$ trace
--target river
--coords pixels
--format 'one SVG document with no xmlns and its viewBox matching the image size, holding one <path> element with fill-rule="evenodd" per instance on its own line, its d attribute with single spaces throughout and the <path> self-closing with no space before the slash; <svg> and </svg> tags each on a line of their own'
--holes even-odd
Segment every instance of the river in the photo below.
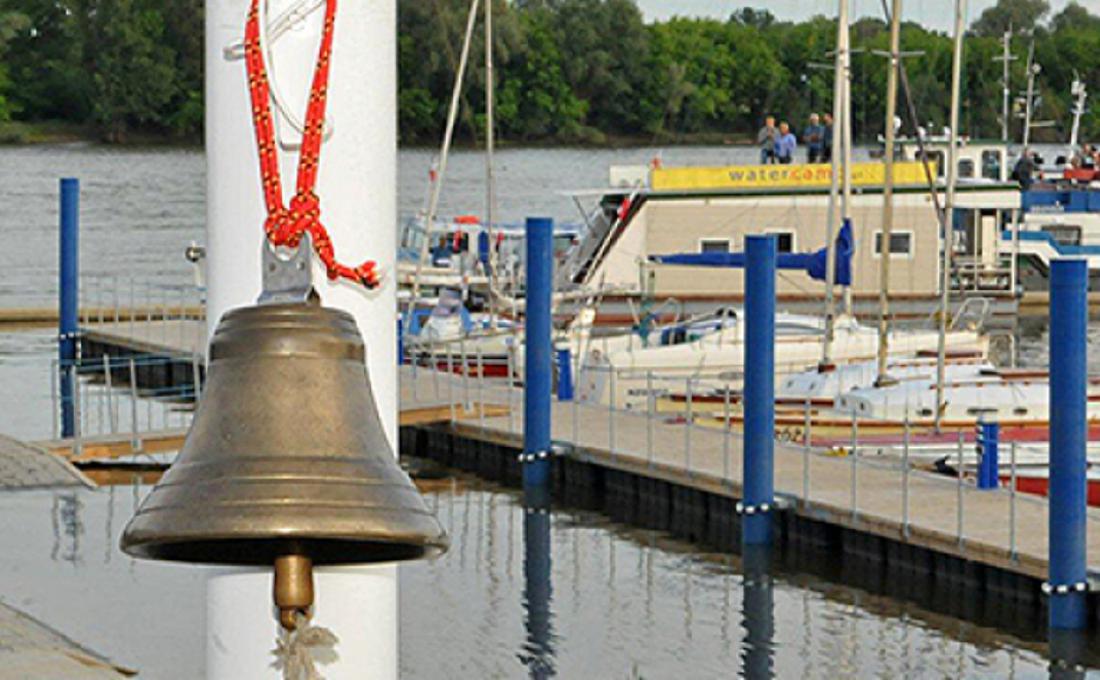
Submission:
<svg viewBox="0 0 1100 680">
<path fill-rule="evenodd" d="M 739 557 L 702 550 L 659 533 L 638 531 L 573 508 L 555 508 L 542 530 L 550 561 L 541 563 L 545 587 L 531 590 L 530 533 L 521 499 L 515 492 L 456 477 L 427 494 L 452 539 L 452 550 L 439 560 L 401 567 L 401 677 L 705 678 L 765 673 L 784 678 L 887 677 L 1045 678 L 1052 666 L 1034 621 L 1012 632 L 989 627 L 958 612 L 845 584 L 838 574 L 825 577 L 779 567 L 768 575 L 746 574 Z M 0 494 L 0 530 L 1 599 L 148 678 L 201 678 L 203 654 L 202 569 L 133 561 L 119 553 L 116 539 L 144 488 L 114 487 L 96 491 L 64 492 L 38 491 Z M 182 250 L 204 236 L 204 159 L 201 151 L 178 149 L 112 149 L 82 144 L 0 149 L 0 240 L 0 307 L 52 306 L 56 300 L 57 178 L 74 175 L 83 181 L 81 255 L 84 272 L 110 272 L 175 285 L 191 277 Z M 657 150 L 508 149 L 498 153 L 499 216 L 509 222 L 534 214 L 575 221 L 576 207 L 558 191 L 604 186 L 608 164 L 647 162 Z M 31 439 L 50 436 L 49 363 L 56 349 L 50 330 L 0 333 L 0 433 Z M 484 171 L 480 154 L 460 150 L 453 156 L 441 214 L 482 213 Z M 422 206 L 431 151 L 409 150 L 400 153 L 400 212 L 408 215 Z M 664 149 L 665 163 L 752 162 L 754 150 L 730 147 Z M 1026 347 L 1031 362 L 1045 361 L 1041 334 Z"/>
</svg>

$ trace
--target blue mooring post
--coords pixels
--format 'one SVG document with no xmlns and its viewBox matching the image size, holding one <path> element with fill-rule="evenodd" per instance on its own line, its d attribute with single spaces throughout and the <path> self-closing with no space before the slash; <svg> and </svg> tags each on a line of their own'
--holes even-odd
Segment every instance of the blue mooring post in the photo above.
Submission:
<svg viewBox="0 0 1100 680">
<path fill-rule="evenodd" d="M 977 484 L 979 489 L 997 489 L 999 485 L 999 422 L 981 415 L 976 426 L 977 432 L 976 446 L 979 457 L 979 468 Z"/>
<path fill-rule="evenodd" d="M 1087 372 L 1086 355 L 1088 266 L 1086 260 L 1052 261 L 1050 292 L 1050 410 L 1049 533 L 1049 579 L 1044 588 L 1049 594 L 1050 629 L 1079 630 L 1087 626 L 1086 497 L 1086 448 L 1087 438 L 1086 391 Z"/>
<path fill-rule="evenodd" d="M 558 401 L 565 402 L 574 400 L 574 388 L 573 383 L 571 351 L 569 347 L 564 347 L 556 350 L 557 365 L 558 371 L 558 386 L 557 393 Z"/>
<path fill-rule="evenodd" d="M 528 218 L 526 224 L 525 374 L 524 397 L 524 453 L 521 459 L 524 487 L 548 485 L 550 475 L 550 425 L 552 360 L 551 321 L 552 278 L 553 263 L 552 244 L 553 222 L 548 218 Z"/>
<path fill-rule="evenodd" d="M 776 240 L 774 236 L 751 235 L 746 237 L 745 297 L 744 307 L 746 320 L 743 400 L 744 416 L 743 458 L 744 462 L 743 501 L 737 506 L 742 517 L 742 545 L 762 545 L 771 543 L 771 513 L 774 503 L 774 365 Z"/>
<path fill-rule="evenodd" d="M 73 378 L 77 356 L 79 302 L 78 297 L 79 273 L 79 251 L 78 244 L 79 222 L 79 181 L 75 178 L 61 178 L 60 183 L 59 295 L 59 336 L 61 431 L 62 437 L 74 437 L 74 407 Z"/>
</svg>

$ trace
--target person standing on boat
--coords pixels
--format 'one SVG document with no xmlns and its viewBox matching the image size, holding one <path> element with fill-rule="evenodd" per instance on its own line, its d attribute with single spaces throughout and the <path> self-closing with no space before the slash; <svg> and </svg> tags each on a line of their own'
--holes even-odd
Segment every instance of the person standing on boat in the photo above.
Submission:
<svg viewBox="0 0 1100 680">
<path fill-rule="evenodd" d="M 818 113 L 811 113 L 809 119 L 809 123 L 804 133 L 804 140 L 807 145 L 807 162 L 811 164 L 821 162 L 824 154 L 824 142 L 825 128 L 821 125 Z"/>
<path fill-rule="evenodd" d="M 830 113 L 824 113 L 823 136 L 823 142 L 820 163 L 830 163 L 833 150 L 832 144 L 833 128 L 833 119 Z"/>
<path fill-rule="evenodd" d="M 783 164 L 791 164 L 797 147 L 797 141 L 795 136 L 791 131 L 788 123 L 784 121 L 779 124 L 779 136 L 775 144 L 775 156 L 778 163 Z"/>
<path fill-rule="evenodd" d="M 775 149 L 779 134 L 774 117 L 767 116 L 763 127 L 758 132 L 757 139 L 757 143 L 760 148 L 760 162 L 763 164 L 773 164 L 776 162 Z"/>
<path fill-rule="evenodd" d="M 1025 148 L 1017 162 L 1013 170 L 1012 177 L 1019 183 L 1021 190 L 1025 191 L 1029 190 L 1032 184 L 1035 167 L 1035 163 L 1032 152 L 1029 148 Z"/>
</svg>

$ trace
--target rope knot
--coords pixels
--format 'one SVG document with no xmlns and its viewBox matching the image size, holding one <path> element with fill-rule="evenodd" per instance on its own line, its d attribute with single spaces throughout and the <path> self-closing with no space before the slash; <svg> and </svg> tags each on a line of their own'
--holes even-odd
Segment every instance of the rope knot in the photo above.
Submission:
<svg viewBox="0 0 1100 680">
<path fill-rule="evenodd" d="M 251 0 L 245 30 L 246 64 L 254 130 L 258 149 L 263 192 L 268 214 L 263 229 L 272 245 L 297 248 L 304 233 L 312 235 L 314 249 L 331 279 L 344 278 L 373 289 L 378 285 L 380 277 L 373 262 L 369 261 L 355 268 L 338 263 L 327 231 L 320 221 L 320 199 L 315 192 L 321 145 L 323 141 L 325 107 L 337 0 L 325 0 L 325 20 L 304 129 L 298 166 L 297 191 L 290 201 L 288 207 L 284 205 L 270 103 L 270 85 L 260 42 L 259 17 L 259 0 Z"/>
</svg>

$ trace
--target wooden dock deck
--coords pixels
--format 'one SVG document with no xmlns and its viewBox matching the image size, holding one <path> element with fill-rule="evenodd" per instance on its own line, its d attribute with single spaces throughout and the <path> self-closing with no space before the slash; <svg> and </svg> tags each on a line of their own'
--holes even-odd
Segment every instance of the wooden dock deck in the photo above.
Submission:
<svg viewBox="0 0 1100 680">
<path fill-rule="evenodd" d="M 1015 527 L 1012 522 L 1013 495 L 1007 490 L 986 491 L 948 477 L 873 461 L 837 456 L 777 442 L 775 448 L 775 490 L 785 513 L 880 538 L 1040 581 L 1047 577 L 1048 502 L 1044 498 L 1015 493 Z M 742 444 L 741 435 L 703 427 L 691 427 L 689 442 L 686 425 L 622 411 L 610 415 L 606 406 L 553 402 L 552 435 L 555 443 L 564 443 L 565 457 L 719 496 L 741 499 Z M 513 449 L 522 449 L 522 392 L 504 387 L 479 387 L 475 377 L 466 382 L 459 376 L 451 380 L 425 369 L 402 368 L 402 404 L 466 399 L 515 405 L 513 417 L 493 417 L 457 422 L 449 427 L 455 436 L 494 443 Z M 1092 583 L 1100 582 L 1100 511 L 1088 510 L 1088 561 Z M 908 524 L 905 517 L 903 484 L 908 477 Z"/>
</svg>

